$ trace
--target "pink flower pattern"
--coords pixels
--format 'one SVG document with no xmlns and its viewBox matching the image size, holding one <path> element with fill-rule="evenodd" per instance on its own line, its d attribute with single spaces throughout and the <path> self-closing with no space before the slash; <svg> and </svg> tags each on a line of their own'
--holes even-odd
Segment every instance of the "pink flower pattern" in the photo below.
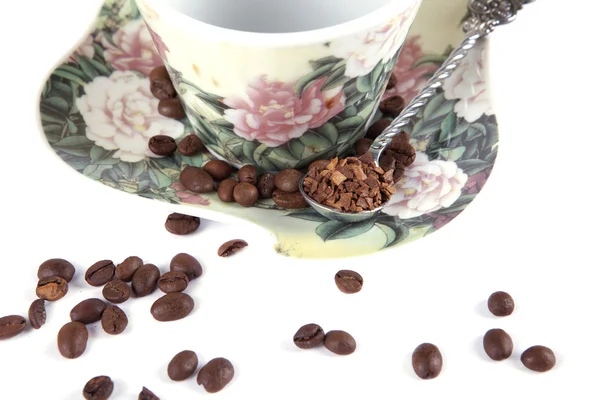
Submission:
<svg viewBox="0 0 600 400">
<path fill-rule="evenodd" d="M 75 51 L 69 58 L 70 61 L 76 62 L 74 54 L 75 54 L 86 57 L 89 59 L 93 58 L 95 54 L 95 50 L 93 45 L 94 41 L 94 37 L 92 35 L 88 35 L 85 40 L 79 46 Z"/>
<path fill-rule="evenodd" d="M 156 48 L 160 56 L 163 60 L 166 60 L 166 53 L 170 51 L 169 50 L 168 46 L 165 44 L 160 35 L 159 35 L 152 29 L 150 25 L 146 23 L 146 26 L 152 38 Z"/>
<path fill-rule="evenodd" d="M 206 206 L 210 205 L 210 201 L 200 195 L 190 192 L 185 188 L 181 182 L 174 182 L 170 187 L 174 190 L 176 195 L 182 203 L 193 204 L 199 205 Z"/>
</svg>

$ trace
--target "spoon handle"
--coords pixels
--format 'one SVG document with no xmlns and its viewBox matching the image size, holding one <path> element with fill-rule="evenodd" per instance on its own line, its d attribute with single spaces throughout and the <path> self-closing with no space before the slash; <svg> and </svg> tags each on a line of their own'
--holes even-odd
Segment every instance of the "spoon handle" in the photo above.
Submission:
<svg viewBox="0 0 600 400">
<path fill-rule="evenodd" d="M 463 30 L 467 32 L 466 36 L 462 43 L 454 49 L 447 59 L 419 93 L 392 122 L 375 140 L 370 148 L 373 159 L 377 164 L 385 148 L 391 143 L 393 138 L 401 134 L 403 130 L 419 112 L 427 103 L 430 98 L 436 95 L 437 91 L 450 76 L 480 39 L 490 34 L 498 26 L 511 22 L 516 18 L 516 14 L 524 4 L 533 2 L 533 0 L 469 0 L 468 6 L 470 15 L 464 23 Z"/>
</svg>

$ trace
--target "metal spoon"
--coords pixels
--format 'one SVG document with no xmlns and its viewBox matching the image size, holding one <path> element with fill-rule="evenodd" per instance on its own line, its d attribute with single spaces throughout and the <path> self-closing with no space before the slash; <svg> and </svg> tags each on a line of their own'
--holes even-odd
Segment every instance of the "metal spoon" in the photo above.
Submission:
<svg viewBox="0 0 600 400">
<path fill-rule="evenodd" d="M 386 147 L 391 143 L 393 138 L 401 134 L 403 130 L 417 114 L 427 103 L 428 99 L 434 96 L 445 80 L 451 76 L 454 71 L 472 48 L 482 39 L 494 31 L 496 27 L 512 22 L 523 5 L 535 0 L 469 0 L 468 6 L 469 16 L 463 25 L 463 30 L 467 33 L 465 39 L 451 54 L 429 81 L 422 91 L 413 99 L 372 144 L 369 150 L 375 163 L 379 166 L 379 160 Z M 320 214 L 329 219 L 350 223 L 355 223 L 367 220 L 374 217 L 385 207 L 386 203 L 373 210 L 354 213 L 341 211 L 321 204 L 310 197 L 304 190 L 303 186 L 304 176 L 300 183 L 300 191 L 308 204 Z"/>
</svg>

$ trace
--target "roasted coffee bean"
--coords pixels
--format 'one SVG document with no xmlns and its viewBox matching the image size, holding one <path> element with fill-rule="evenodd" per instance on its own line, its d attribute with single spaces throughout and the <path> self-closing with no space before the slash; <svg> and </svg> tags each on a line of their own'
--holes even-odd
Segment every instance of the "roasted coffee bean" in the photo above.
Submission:
<svg viewBox="0 0 600 400">
<path fill-rule="evenodd" d="M 34 329 L 38 329 L 45 324 L 46 318 L 45 301 L 42 299 L 37 299 L 31 303 L 30 308 L 29 306 L 28 316 L 30 324 Z"/>
<path fill-rule="evenodd" d="M 171 137 L 164 135 L 157 135 L 150 138 L 148 142 L 148 146 L 151 152 L 157 155 L 162 156 L 169 156 L 173 154 L 177 148 L 176 140 Z"/>
<path fill-rule="evenodd" d="M 158 104 L 158 112 L 162 115 L 169 118 L 178 119 L 183 119 L 185 116 L 185 112 L 182 104 L 179 98 L 175 97 L 173 98 L 168 98 L 160 100 Z"/>
<path fill-rule="evenodd" d="M 257 168 L 252 165 L 245 165 L 240 168 L 238 172 L 238 181 L 241 183 L 249 183 L 256 186 L 258 179 L 258 173 Z"/>
<path fill-rule="evenodd" d="M 159 100 L 176 97 L 176 92 L 169 75 L 166 66 L 160 66 L 155 68 L 151 71 L 149 75 L 150 85 L 150 90 L 153 95 Z"/>
<path fill-rule="evenodd" d="M 56 301 L 60 299 L 65 296 L 68 291 L 68 284 L 66 280 L 57 276 L 48 276 L 50 277 L 45 277 L 39 280 L 37 285 L 36 292 L 37 297 L 49 301 Z"/>
<path fill-rule="evenodd" d="M 130 298 L 130 289 L 128 285 L 124 281 L 116 279 L 109 282 L 103 287 L 102 293 L 105 299 L 113 303 L 118 304 L 122 303 L 126 301 Z"/>
<path fill-rule="evenodd" d="M 394 118 L 398 116 L 403 110 L 405 106 L 405 100 L 400 96 L 393 96 L 384 100 L 380 103 L 379 108 L 381 112 Z"/>
<path fill-rule="evenodd" d="M 279 172 L 275 177 L 275 181 L 274 181 L 276 188 L 284 192 L 291 193 L 295 192 L 300 191 L 299 184 L 304 174 L 296 169 L 286 169 Z"/>
<path fill-rule="evenodd" d="M 373 142 L 373 140 L 366 138 L 361 138 L 356 142 L 354 147 L 355 149 L 356 156 L 359 157 L 367 152 L 370 148 Z"/>
<path fill-rule="evenodd" d="M 257 188 L 259 193 L 259 198 L 264 199 L 271 198 L 274 190 L 275 190 L 275 175 L 271 173 L 264 173 L 259 179 L 257 184 Z"/>
<path fill-rule="evenodd" d="M 256 187 L 249 183 L 238 183 L 234 188 L 233 192 L 233 196 L 236 202 L 240 205 L 244 207 L 250 207 L 254 205 L 258 199 L 259 195 L 258 191 Z"/>
<path fill-rule="evenodd" d="M 412 165 L 416 158 L 416 151 L 412 145 L 408 141 L 395 144 L 393 141 L 390 147 L 383 153 L 395 159 L 400 164 L 405 167 Z"/>
<path fill-rule="evenodd" d="M 230 361 L 224 358 L 216 358 L 211 360 L 200 369 L 197 378 L 197 383 L 204 386 L 205 390 L 209 393 L 216 393 L 223 389 L 234 377 L 234 368 Z"/>
<path fill-rule="evenodd" d="M 222 160 L 212 160 L 208 162 L 203 166 L 205 171 L 209 173 L 214 179 L 219 180 L 223 180 L 229 177 L 233 170 L 230 164 Z"/>
<path fill-rule="evenodd" d="M 423 343 L 415 349 L 412 355 L 412 366 L 417 376 L 422 379 L 431 379 L 435 378 L 440 374 L 443 365 L 443 361 L 441 353 L 435 345 L 428 343 Z"/>
<path fill-rule="evenodd" d="M 393 73 L 391 74 L 386 87 L 386 90 L 394 89 L 398 81 L 396 75 Z"/>
<path fill-rule="evenodd" d="M 160 272 L 157 266 L 153 264 L 145 264 L 136 271 L 132 279 L 132 290 L 136 297 L 143 297 L 148 295 L 152 293 L 156 290 L 158 280 L 160 277 Z"/>
<path fill-rule="evenodd" d="M 398 164 L 398 163 L 395 158 L 391 157 L 387 152 L 384 152 L 380 158 L 379 163 L 379 165 L 384 171 L 395 170 L 398 165 L 399 165 L 403 168 L 402 164 Z"/>
<path fill-rule="evenodd" d="M 44 261 L 39 267 L 37 275 L 38 279 L 51 276 L 57 276 L 63 278 L 65 281 L 70 282 L 75 274 L 75 269 L 73 265 L 68 261 L 63 259 L 55 258 Z"/>
<path fill-rule="evenodd" d="M 214 191 L 215 187 L 215 182 L 212 176 L 206 171 L 203 168 L 187 165 L 183 170 L 180 175 L 180 180 L 184 187 L 193 192 L 198 193 L 206 193 Z"/>
<path fill-rule="evenodd" d="M 272 198 L 275 204 L 281 208 L 290 209 L 297 209 L 309 207 L 301 192 L 297 192 L 291 193 L 284 192 L 276 188 L 273 193 Z"/>
<path fill-rule="evenodd" d="M 354 271 L 348 270 L 341 270 L 336 273 L 335 278 L 335 283 L 340 291 L 347 294 L 353 294 L 358 292 L 362 289 L 363 283 L 363 279 L 361 275 Z"/>
<path fill-rule="evenodd" d="M 0 340 L 7 339 L 14 337 L 21 333 L 26 327 L 26 321 L 24 317 L 16 315 L 8 315 L 10 316 L 0 317 Z"/>
<path fill-rule="evenodd" d="M 198 260 L 192 256 L 186 253 L 179 253 L 173 257 L 170 263 L 170 270 L 184 272 L 187 276 L 190 281 L 201 276 L 202 274 L 202 267 Z"/>
<path fill-rule="evenodd" d="M 491 329 L 484 334 L 483 342 L 483 346 L 486 353 L 492 360 L 499 361 L 507 359 L 511 356 L 513 349 L 513 343 L 511 338 L 503 329 Z"/>
<path fill-rule="evenodd" d="M 66 324 L 60 329 L 57 338 L 57 343 L 60 354 L 64 357 L 70 359 L 75 359 L 82 355 L 86 349 L 88 338 L 88 331 L 85 325 L 80 322 L 74 321 Z"/>
<path fill-rule="evenodd" d="M 226 242 L 221 245 L 218 250 L 218 255 L 222 257 L 227 257 L 236 253 L 249 245 L 247 242 L 241 239 L 235 239 Z"/>
<path fill-rule="evenodd" d="M 102 315 L 101 322 L 102 327 L 105 332 L 112 335 L 118 335 L 124 331 L 128 324 L 128 319 L 124 311 L 117 306 L 108 306 L 104 311 Z"/>
<path fill-rule="evenodd" d="M 324 345 L 327 349 L 336 354 L 341 355 L 347 355 L 351 354 L 355 351 L 356 347 L 356 342 L 354 338 L 348 333 L 344 331 L 337 330 L 333 330 L 328 332 L 325 336 L 324 341 Z"/>
<path fill-rule="evenodd" d="M 143 265 L 143 260 L 136 256 L 130 256 L 121 263 L 116 266 L 115 275 L 116 278 L 121 280 L 125 282 L 130 282 L 136 270 Z"/>
<path fill-rule="evenodd" d="M 233 194 L 234 189 L 238 182 L 237 180 L 230 178 L 224 180 L 219 184 L 218 191 L 218 196 L 221 201 L 230 203 L 235 201 Z"/>
<path fill-rule="evenodd" d="M 107 306 L 103 300 L 96 298 L 92 298 L 81 301 L 73 308 L 70 313 L 70 317 L 72 321 L 87 324 L 93 323 L 99 321 L 102 317 L 102 315 L 105 310 Z"/>
<path fill-rule="evenodd" d="M 312 323 L 303 326 L 296 332 L 293 338 L 294 344 L 298 347 L 302 349 L 310 349 L 319 346 L 324 342 L 325 334 L 323 329 L 317 324 Z"/>
<path fill-rule="evenodd" d="M 381 119 L 376 122 L 368 129 L 366 134 L 366 138 L 373 140 L 374 140 L 391 124 L 391 120 L 385 119 Z"/>
<path fill-rule="evenodd" d="M 198 358 L 195 352 L 188 350 L 184 350 L 174 356 L 168 365 L 167 372 L 170 379 L 174 381 L 182 381 L 192 376 L 196 370 L 198 366 Z"/>
<path fill-rule="evenodd" d="M 188 277 L 184 272 L 176 271 L 170 271 L 165 273 L 159 278 L 158 283 L 158 287 L 163 293 L 181 292 L 187 288 L 189 281 Z"/>
<path fill-rule="evenodd" d="M 181 155 L 186 156 L 193 156 L 205 150 L 205 147 L 200 138 L 194 133 L 188 135 L 179 142 L 178 146 L 178 150 Z"/>
<path fill-rule="evenodd" d="M 507 292 L 499 291 L 492 294 L 488 299 L 488 308 L 493 315 L 502 317 L 506 316 L 511 315 L 514 310 L 515 304 L 513 299 Z"/>
<path fill-rule="evenodd" d="M 112 280 L 115 273 L 115 266 L 113 262 L 109 260 L 102 260 L 97 262 L 87 269 L 85 274 L 85 278 L 86 282 L 92 286 L 98 287 L 104 285 L 111 280 Z"/>
<path fill-rule="evenodd" d="M 529 348 L 523 352 L 520 359 L 524 366 L 533 371 L 540 372 L 545 372 L 551 370 L 556 364 L 556 358 L 554 352 L 549 348 L 545 346 L 536 345 Z"/>
<path fill-rule="evenodd" d="M 109 399 L 112 393 L 114 388 L 114 384 L 110 377 L 106 376 L 98 376 L 89 380 L 84 387 L 83 392 L 83 397 L 87 400 L 105 400 Z"/>
<path fill-rule="evenodd" d="M 192 298 L 185 293 L 174 292 L 166 294 L 162 297 L 156 300 L 151 307 L 151 314 L 157 321 L 166 322 L 178 320 L 186 317 L 194 309 L 194 302 Z"/>
<path fill-rule="evenodd" d="M 199 227 L 201 223 L 200 218 L 193 216 L 186 215 L 177 213 L 171 213 L 167 218 L 165 224 L 165 228 L 171 233 L 177 235 L 186 235 L 195 232 Z"/>
<path fill-rule="evenodd" d="M 159 400 L 161 399 L 157 396 L 151 391 L 145 387 L 144 386 L 138 397 L 138 400 Z"/>
</svg>

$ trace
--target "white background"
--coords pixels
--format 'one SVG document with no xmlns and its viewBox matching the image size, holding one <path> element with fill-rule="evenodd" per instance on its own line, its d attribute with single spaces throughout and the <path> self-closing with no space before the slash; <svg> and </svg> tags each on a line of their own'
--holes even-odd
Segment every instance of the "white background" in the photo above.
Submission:
<svg viewBox="0 0 600 400">
<path fill-rule="evenodd" d="M 44 142 L 37 116 L 39 91 L 49 70 L 75 45 L 94 18 L 102 0 L 43 0 L 3 2 L 0 14 L 0 133 L 2 137 L 1 206 L 0 315 L 25 314 L 34 296 L 37 266 L 48 257 L 64 257 L 76 264 L 77 272 L 67 297 L 47 307 L 48 321 L 38 332 L 30 329 L 16 338 L 0 342 L 0 399 L 43 398 L 49 400 L 78 399 L 87 379 L 104 373 L 115 379 L 114 399 L 135 399 L 144 384 L 163 399 L 285 399 L 415 399 L 598 398 L 598 285 L 598 151 L 600 144 L 598 122 L 597 25 L 594 2 L 541 0 L 527 7 L 516 22 L 495 32 L 491 40 L 490 56 L 493 93 L 501 127 L 501 146 L 496 168 L 482 193 L 460 217 L 432 236 L 402 248 L 363 258 L 319 262 L 280 258 L 272 250 L 273 239 L 262 231 L 204 221 L 198 233 L 188 237 L 173 237 L 162 228 L 168 207 L 109 189 L 82 176 L 60 162 Z M 123 335 L 112 337 L 92 325 L 86 354 L 74 361 L 61 358 L 56 347 L 56 333 L 69 319 L 69 310 L 82 299 L 102 296 L 83 281 L 84 270 L 97 260 L 109 258 L 117 263 L 135 254 L 167 271 L 170 258 L 180 251 L 199 257 L 206 273 L 189 288 L 197 307 L 185 321 L 157 323 L 148 311 L 159 293 L 122 304 L 131 322 Z M 233 382 L 219 394 L 209 396 L 192 379 L 183 383 L 169 382 L 165 367 L 172 356 L 183 349 L 196 350 L 202 363 L 219 356 L 230 358 L 237 371 Z M 300 351 L 290 341 L 298 326 L 315 321 L 327 329 L 345 329 L 356 337 L 358 349 L 351 357 L 334 356 L 325 350 Z M 444 352 L 444 370 L 438 379 L 419 381 L 410 368 L 410 353 L 419 343 L 433 342 Z M 483 352 L 480 339 L 488 329 L 500 327 L 511 334 L 516 347 L 511 359 L 492 363 Z M 555 350 L 558 362 L 554 370 L 543 374 L 529 372 L 519 363 L 520 352 L 538 343 Z M 486 298 L 496 289 L 510 292 L 518 305 L 513 316 L 494 319 L 485 309 Z M 333 282 L 334 273 L 341 268 L 355 269 L 365 277 L 363 292 L 350 296 L 339 293 Z M 219 259 L 215 249 L 227 239 L 246 238 L 251 246 L 231 259 Z"/>
</svg>

